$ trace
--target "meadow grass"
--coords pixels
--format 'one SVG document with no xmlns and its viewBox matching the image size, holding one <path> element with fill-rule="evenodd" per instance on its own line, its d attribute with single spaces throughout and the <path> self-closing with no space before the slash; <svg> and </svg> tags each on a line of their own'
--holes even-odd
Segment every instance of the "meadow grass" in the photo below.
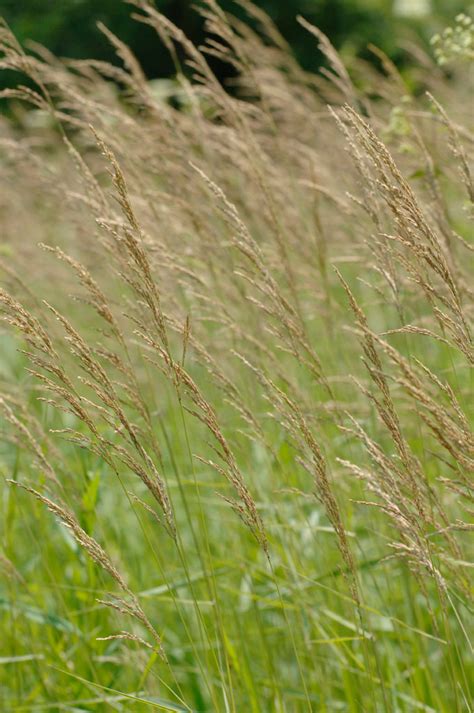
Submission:
<svg viewBox="0 0 474 713">
<path fill-rule="evenodd" d="M 447 73 L 419 48 L 406 45 L 414 67 L 405 77 L 374 47 L 378 65 L 355 60 L 348 71 L 325 35 L 300 18 L 327 60 L 318 76 L 299 68 L 283 38 L 260 9 L 242 0 L 250 25 L 224 14 L 214 0 L 202 3 L 209 38 L 200 49 L 144 0 L 134 0 L 133 20 L 148 24 L 176 61 L 176 80 L 162 86 L 147 81 L 131 51 L 102 25 L 122 64 L 58 59 L 36 45 L 26 54 L 5 25 L 1 27 L 2 69 L 22 73 L 29 80 L 3 92 L 10 112 L 2 118 L 0 143 L 1 309 L 0 397 L 2 501 L 0 552 L 0 709 L 7 711 L 210 711 L 244 713 L 319 711 L 472 711 L 472 432 L 472 186 L 469 154 L 474 142 L 465 93 L 470 71 L 460 62 Z M 232 66 L 235 79 L 222 87 L 212 69 L 215 58 Z"/>
</svg>

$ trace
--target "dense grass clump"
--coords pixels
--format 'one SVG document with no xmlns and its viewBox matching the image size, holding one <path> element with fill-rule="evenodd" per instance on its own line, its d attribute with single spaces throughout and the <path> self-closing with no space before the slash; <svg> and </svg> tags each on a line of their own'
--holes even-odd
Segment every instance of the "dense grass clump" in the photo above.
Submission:
<svg viewBox="0 0 474 713">
<path fill-rule="evenodd" d="M 60 61 L 38 46 L 27 55 L 4 25 L 1 30 L 2 68 L 26 74 L 28 82 L 6 92 L 10 119 L 2 119 L 0 146 L 1 289 L 0 464 L 3 487 L 0 550 L 0 706 L 1 710 L 278 712 L 321 711 L 470 711 L 472 698 L 472 534 L 474 445 L 472 435 L 472 212 L 474 196 L 469 157 L 474 141 L 465 94 L 468 74 L 462 64 L 451 66 L 449 76 L 419 49 L 408 47 L 414 66 L 409 83 L 377 48 L 378 69 L 357 61 L 348 71 L 324 34 L 301 19 L 328 61 L 318 76 L 303 72 L 268 17 L 245 0 L 250 26 L 224 14 L 212 0 L 203 3 L 209 40 L 199 49 L 145 0 L 135 0 L 134 20 L 150 25 L 176 61 L 176 81 L 149 83 L 129 49 L 103 26 L 122 63 L 122 68 L 91 60 Z M 233 86 L 223 88 L 212 72 L 214 57 L 233 66 Z"/>
</svg>

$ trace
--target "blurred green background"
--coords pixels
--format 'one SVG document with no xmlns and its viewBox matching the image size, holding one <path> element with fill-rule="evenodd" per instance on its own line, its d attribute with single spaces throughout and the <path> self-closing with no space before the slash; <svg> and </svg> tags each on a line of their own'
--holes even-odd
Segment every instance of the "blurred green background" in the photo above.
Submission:
<svg viewBox="0 0 474 713">
<path fill-rule="evenodd" d="M 399 39 L 408 33 L 417 36 L 421 42 L 427 43 L 432 35 L 451 21 L 457 13 L 469 11 L 469 4 L 462 0 L 256 0 L 256 4 L 270 15 L 292 47 L 301 64 L 308 69 L 315 69 L 319 62 L 314 41 L 295 21 L 296 14 L 301 14 L 324 31 L 339 50 L 345 55 L 364 55 L 369 42 L 376 44 L 397 62 L 403 62 L 403 56 L 397 44 Z M 168 54 L 160 45 L 153 30 L 129 19 L 134 8 L 121 0 L 0 0 L 0 12 L 21 42 L 33 40 L 44 45 L 57 55 L 74 58 L 93 58 L 116 62 L 111 46 L 95 26 L 99 19 L 132 48 L 149 77 L 164 77 L 174 72 Z M 202 39 L 202 21 L 193 8 L 194 0 L 156 0 L 156 6 L 183 29 L 197 43 Z M 244 12 L 231 0 L 221 0 L 221 7 L 242 17 Z M 218 73 L 225 74 L 225 68 L 218 68 Z"/>
</svg>

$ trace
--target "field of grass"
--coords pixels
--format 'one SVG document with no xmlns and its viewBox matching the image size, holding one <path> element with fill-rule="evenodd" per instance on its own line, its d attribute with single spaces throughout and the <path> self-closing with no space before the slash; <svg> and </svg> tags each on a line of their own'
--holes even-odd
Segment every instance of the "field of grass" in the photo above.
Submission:
<svg viewBox="0 0 474 713">
<path fill-rule="evenodd" d="M 474 143 L 469 102 L 469 67 L 461 60 L 441 69 L 430 56 L 410 44 L 412 70 L 403 77 L 377 49 L 375 65 L 356 60 L 347 71 L 327 38 L 301 19 L 326 57 L 326 66 L 317 77 L 300 69 L 270 20 L 248 2 L 249 27 L 224 15 L 212 0 L 204 3 L 209 40 L 199 49 L 144 0 L 134 1 L 134 21 L 147 23 L 176 59 L 176 81 L 147 82 L 129 49 L 102 27 L 117 52 L 122 68 L 92 61 L 60 61 L 41 48 L 21 49 L 6 26 L 0 29 L 3 70 L 19 75 L 18 88 L 3 92 L 9 108 L 0 121 L 0 429 L 0 710 L 5 711 L 179 711 L 237 713 L 472 711 L 474 671 L 472 645 L 472 539 L 474 442 L 472 436 L 472 213 L 474 197 L 469 155 Z M 225 88 L 212 75 L 214 57 L 233 66 L 236 78 Z"/>
</svg>

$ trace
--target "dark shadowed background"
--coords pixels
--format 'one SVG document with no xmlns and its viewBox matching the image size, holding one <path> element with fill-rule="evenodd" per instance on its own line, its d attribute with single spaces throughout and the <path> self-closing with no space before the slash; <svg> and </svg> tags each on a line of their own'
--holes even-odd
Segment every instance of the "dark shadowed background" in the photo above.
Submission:
<svg viewBox="0 0 474 713">
<path fill-rule="evenodd" d="M 423 43 L 428 43 L 430 37 L 442 27 L 450 22 L 457 13 L 469 9 L 464 0 L 256 0 L 255 4 L 267 12 L 290 43 L 301 64 L 308 69 L 315 69 L 319 62 L 313 38 L 298 25 L 295 18 L 300 14 L 324 31 L 335 45 L 345 56 L 366 54 L 367 43 L 376 44 L 398 63 L 403 65 L 403 57 L 398 42 L 403 36 L 412 35 Z M 92 58 L 117 62 L 112 48 L 96 26 L 97 21 L 101 21 L 132 48 L 149 77 L 166 77 L 173 73 L 173 67 L 167 52 L 157 41 L 156 34 L 149 28 L 130 19 L 134 6 L 120 0 L 0 0 L 0 12 L 21 42 L 31 40 L 41 43 L 57 55 L 72 58 Z M 182 28 L 193 41 L 198 43 L 202 38 L 202 20 L 194 8 L 195 0 L 155 0 L 156 7 Z M 221 0 L 221 5 L 225 10 L 244 17 L 243 11 L 234 0 Z M 218 74 L 225 75 L 226 68 L 217 68 Z"/>
</svg>

